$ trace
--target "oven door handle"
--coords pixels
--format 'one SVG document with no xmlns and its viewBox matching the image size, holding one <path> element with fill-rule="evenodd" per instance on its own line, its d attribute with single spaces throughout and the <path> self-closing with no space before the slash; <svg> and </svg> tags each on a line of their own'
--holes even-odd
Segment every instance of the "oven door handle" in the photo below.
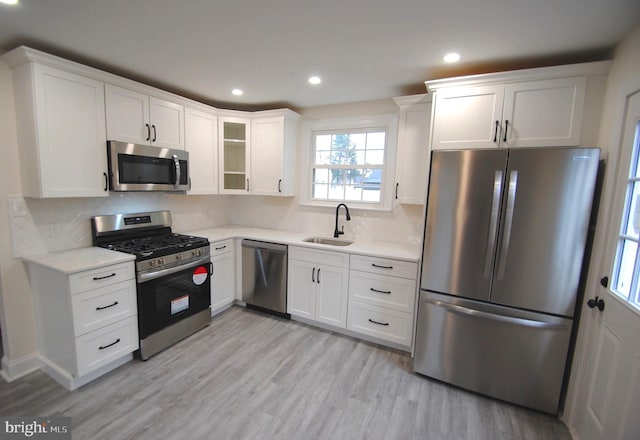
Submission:
<svg viewBox="0 0 640 440">
<path fill-rule="evenodd" d="M 146 272 L 138 273 L 137 280 L 139 283 L 143 283 L 149 281 L 168 275 L 176 273 L 181 271 L 187 269 L 210 263 L 210 256 L 208 255 L 190 263 L 180 265 L 156 271 L 150 272 Z"/>
</svg>

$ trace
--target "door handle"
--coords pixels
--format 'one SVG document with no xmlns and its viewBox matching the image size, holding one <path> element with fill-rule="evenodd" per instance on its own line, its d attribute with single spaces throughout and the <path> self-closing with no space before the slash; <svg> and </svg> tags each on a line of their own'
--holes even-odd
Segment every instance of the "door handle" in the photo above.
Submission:
<svg viewBox="0 0 640 440">
<path fill-rule="evenodd" d="M 153 137 L 152 142 L 156 142 L 157 137 L 157 133 L 156 126 L 154 125 L 152 125 L 153 131 Z"/>
<path fill-rule="evenodd" d="M 603 299 L 600 299 L 597 295 L 596 297 L 588 300 L 587 302 L 587 306 L 592 309 L 596 307 L 599 311 L 603 311 L 605 308 L 605 304 Z"/>
<path fill-rule="evenodd" d="M 498 136 L 499 126 L 499 122 L 497 119 L 495 122 L 495 129 L 493 142 L 496 143 L 498 142 Z"/>
<path fill-rule="evenodd" d="M 503 280 L 506 267 L 508 250 L 509 248 L 511 231 L 513 219 L 517 187 L 518 174 L 518 170 L 511 170 L 509 177 L 509 186 L 507 198 L 507 205 L 505 215 L 504 232 L 502 240 L 502 247 L 500 253 L 500 260 L 498 272 L 498 280 Z"/>
<path fill-rule="evenodd" d="M 509 121 L 507 120 L 505 120 L 505 130 L 504 134 L 503 143 L 506 143 L 507 141 L 507 134 L 509 125 Z"/>
<path fill-rule="evenodd" d="M 317 282 L 315 280 L 315 269 L 316 271 L 315 266 L 312 270 L 312 281 L 313 283 Z"/>
<path fill-rule="evenodd" d="M 145 140 L 148 141 L 150 140 L 151 136 L 151 131 L 149 123 L 145 124 L 147 131 L 147 136 Z"/>
<path fill-rule="evenodd" d="M 500 201 L 502 197 L 502 186 L 503 174 L 502 170 L 496 170 L 494 175 L 493 192 L 490 221 L 486 245 L 485 263 L 484 274 L 484 278 L 489 278 L 491 274 L 491 269 L 493 265 L 493 260 L 495 256 L 495 252 L 496 248 L 495 244 L 499 215 Z"/>
<path fill-rule="evenodd" d="M 180 183 L 181 177 L 181 173 L 180 164 L 177 155 L 173 155 L 172 158 L 174 162 L 176 177 L 175 184 L 174 182 L 174 187 L 177 189 Z"/>
</svg>

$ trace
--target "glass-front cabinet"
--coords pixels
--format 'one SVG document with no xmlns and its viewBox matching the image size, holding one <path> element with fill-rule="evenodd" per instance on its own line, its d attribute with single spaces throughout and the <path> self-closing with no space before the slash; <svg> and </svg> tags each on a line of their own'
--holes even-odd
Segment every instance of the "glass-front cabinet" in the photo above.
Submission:
<svg viewBox="0 0 640 440">
<path fill-rule="evenodd" d="M 246 192 L 250 190 L 249 169 L 249 160 L 250 154 L 249 150 L 250 140 L 250 119 L 231 117 L 220 117 L 219 122 L 220 126 L 219 131 L 221 138 L 219 145 L 222 146 L 220 153 L 220 192 L 229 194 Z"/>
</svg>

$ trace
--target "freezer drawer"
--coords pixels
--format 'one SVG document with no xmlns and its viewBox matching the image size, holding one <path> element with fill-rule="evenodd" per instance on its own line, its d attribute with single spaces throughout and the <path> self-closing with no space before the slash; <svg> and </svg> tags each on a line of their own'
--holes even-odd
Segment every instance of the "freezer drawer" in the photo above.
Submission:
<svg viewBox="0 0 640 440">
<path fill-rule="evenodd" d="M 499 306 L 421 291 L 419 303 L 414 369 L 418 373 L 489 396 L 553 414 L 557 412 L 570 337 L 572 320 L 535 313 L 521 311 Z"/>
</svg>

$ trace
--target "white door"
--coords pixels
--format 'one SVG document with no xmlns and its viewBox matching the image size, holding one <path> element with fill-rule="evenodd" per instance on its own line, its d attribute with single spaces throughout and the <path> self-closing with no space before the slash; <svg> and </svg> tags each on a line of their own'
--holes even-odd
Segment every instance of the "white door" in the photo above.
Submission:
<svg viewBox="0 0 640 440">
<path fill-rule="evenodd" d="M 185 112 L 185 148 L 189 153 L 190 157 L 189 166 L 190 166 L 189 173 L 191 180 L 191 187 L 188 194 L 218 194 L 218 165 L 217 132 L 217 119 L 216 115 L 187 108 Z"/>
<path fill-rule="evenodd" d="M 600 312 L 597 307 L 598 303 L 593 297 L 590 305 L 585 304 L 584 313 L 592 313 L 593 323 L 587 356 L 586 372 L 582 380 L 577 417 L 576 432 L 581 440 L 640 439 L 640 418 L 637 413 L 640 406 L 640 255 L 639 249 L 640 237 L 640 91 L 629 97 L 617 170 L 611 169 L 616 175 L 615 182 L 612 186 L 612 201 L 607 249 L 602 263 L 603 273 L 610 279 L 610 283 L 602 282 L 609 287 L 597 288 L 597 294 L 605 308 Z M 593 307 L 592 312 L 586 307 Z"/>
<path fill-rule="evenodd" d="M 223 307 L 227 306 L 235 301 L 235 275 L 234 256 L 233 252 L 227 252 L 211 258 L 213 265 L 213 274 L 211 278 L 211 312 L 214 313 Z"/>
<path fill-rule="evenodd" d="M 184 149 L 184 107 L 178 104 L 153 97 L 149 97 L 149 119 L 151 126 L 151 145 L 159 147 L 178 149 Z"/>
<path fill-rule="evenodd" d="M 346 328 L 347 309 L 348 299 L 348 268 L 325 266 L 318 266 L 316 274 L 317 289 L 316 306 L 316 320 L 324 323 L 342 328 Z"/>
<path fill-rule="evenodd" d="M 287 312 L 292 315 L 299 316 L 309 319 L 315 319 L 316 309 L 315 305 L 316 291 L 316 265 L 312 263 L 290 259 L 288 262 Z"/>
<path fill-rule="evenodd" d="M 149 122 L 149 97 L 141 93 L 107 84 L 105 88 L 106 114 L 106 128 L 108 140 L 112 140 L 149 145 L 152 136 L 151 129 Z"/>
<path fill-rule="evenodd" d="M 258 195 L 279 195 L 282 191 L 282 183 L 283 175 L 282 171 L 284 162 L 284 117 L 276 117 L 272 118 L 265 118 L 253 120 L 251 130 L 252 139 L 251 150 L 251 170 L 251 193 Z"/>
</svg>

